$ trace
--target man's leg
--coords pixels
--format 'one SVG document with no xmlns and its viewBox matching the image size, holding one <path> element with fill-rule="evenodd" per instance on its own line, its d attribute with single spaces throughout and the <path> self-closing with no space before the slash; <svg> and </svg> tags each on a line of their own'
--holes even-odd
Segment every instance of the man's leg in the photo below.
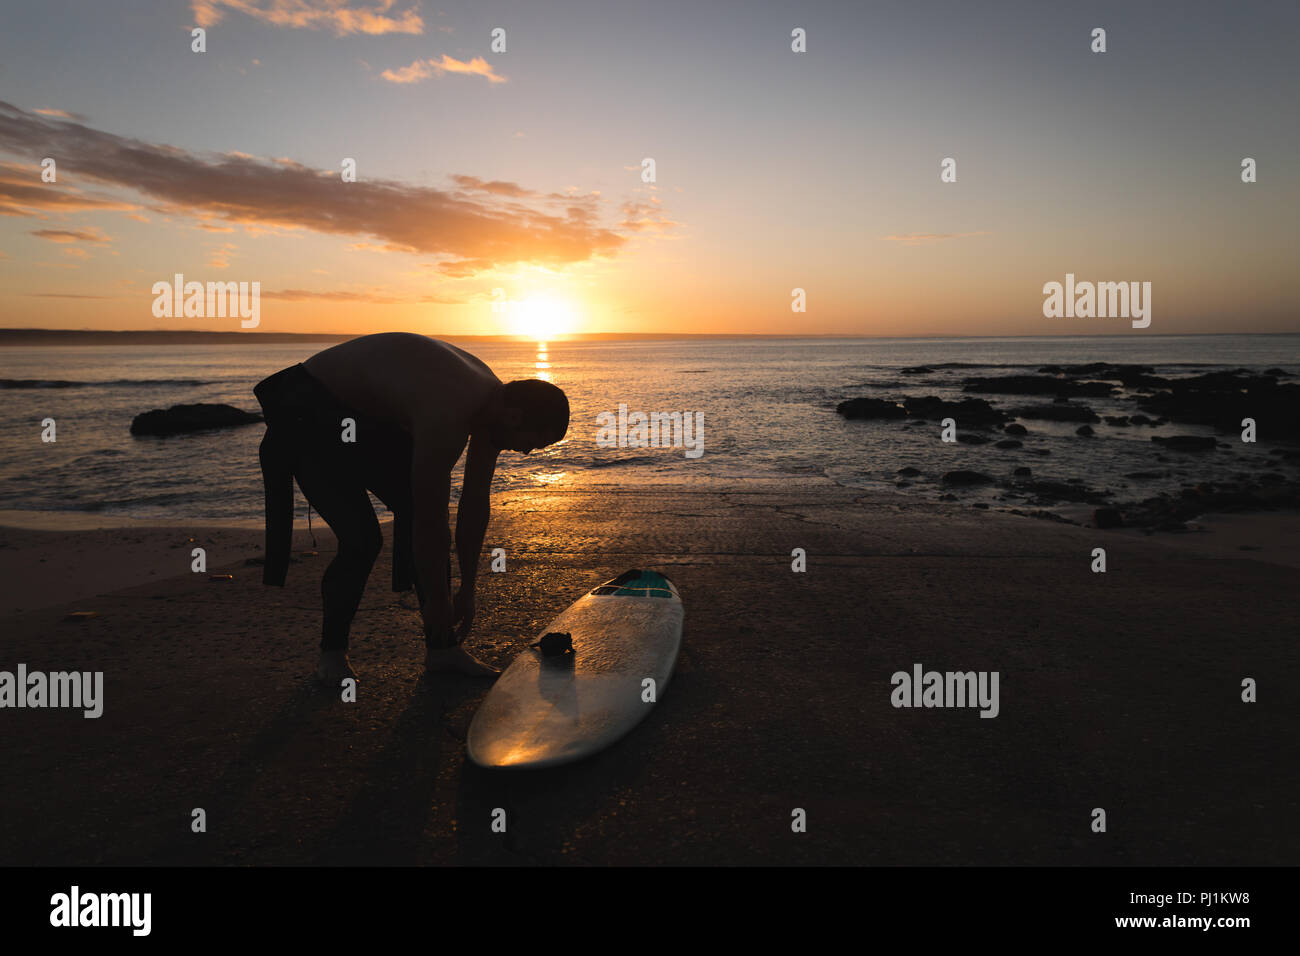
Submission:
<svg viewBox="0 0 1300 956">
<path fill-rule="evenodd" d="M 296 474 L 299 486 L 308 502 L 324 519 L 337 538 L 338 551 L 322 576 L 321 589 L 324 611 L 321 644 L 323 677 L 332 678 L 337 674 L 352 676 L 346 658 L 350 626 L 360 603 L 370 571 L 382 547 L 382 537 L 374 510 L 364 486 L 334 459 L 324 456 L 307 455 L 299 462 Z"/>
<path fill-rule="evenodd" d="M 388 454 L 372 454 L 368 459 L 366 484 L 394 515 L 393 536 L 394 590 L 404 590 L 413 582 L 422 609 L 427 598 L 412 572 L 410 525 L 409 519 L 411 504 L 409 450 L 396 445 Z M 426 668 L 432 671 L 448 671 L 474 676 L 495 676 L 499 671 L 475 659 L 457 641 L 455 635 L 449 635 L 447 643 L 437 643 L 426 633 Z M 447 565 L 447 588 L 450 595 L 452 589 L 451 558 L 449 554 Z M 401 562 L 406 562 L 405 568 L 398 570 Z"/>
</svg>

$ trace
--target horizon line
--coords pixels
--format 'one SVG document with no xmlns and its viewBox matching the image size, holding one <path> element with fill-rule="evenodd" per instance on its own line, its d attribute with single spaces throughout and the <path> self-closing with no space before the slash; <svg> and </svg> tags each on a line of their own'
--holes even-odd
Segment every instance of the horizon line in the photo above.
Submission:
<svg viewBox="0 0 1300 956">
<path fill-rule="evenodd" d="M 517 334 L 477 334 L 441 332 L 427 334 L 432 338 L 504 342 L 551 342 L 617 340 L 728 339 L 878 339 L 883 340 L 952 339 L 1125 338 L 1129 333 L 1043 333 L 1031 335 L 960 335 L 942 334 L 884 335 L 865 333 L 748 333 L 726 332 L 592 332 L 570 333 L 543 338 Z M 188 338 L 211 338 L 233 343 L 243 339 L 250 343 L 274 339 L 299 340 L 351 339 L 374 333 L 328 332 L 297 332 L 134 329 L 126 330 L 15 327 L 0 329 L 0 345 L 11 344 L 16 340 L 42 338 L 61 338 L 122 337 L 137 340 L 145 337 Z M 1145 333 L 1143 337 L 1281 336 L 1300 335 L 1299 330 L 1291 332 L 1207 332 Z"/>
</svg>

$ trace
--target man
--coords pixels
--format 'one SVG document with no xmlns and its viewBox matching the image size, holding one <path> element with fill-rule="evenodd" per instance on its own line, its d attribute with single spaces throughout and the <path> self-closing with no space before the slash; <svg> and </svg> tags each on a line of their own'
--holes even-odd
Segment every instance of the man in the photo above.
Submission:
<svg viewBox="0 0 1300 956">
<path fill-rule="evenodd" d="M 362 336 L 323 351 L 260 382 L 254 390 L 265 411 L 267 430 L 260 449 L 267 508 L 265 584 L 284 585 L 292 534 L 293 480 L 338 538 L 338 552 L 321 579 L 324 610 L 319 678 L 335 687 L 344 677 L 355 677 L 347 658 L 348 632 L 383 539 L 367 491 L 372 491 L 394 514 L 394 590 L 407 590 L 413 578 L 422 609 L 427 669 L 483 676 L 498 672 L 473 658 L 461 645 L 474 621 L 477 566 L 489 517 L 489 491 L 499 453 L 506 449 L 524 453 L 563 439 L 569 423 L 569 402 L 561 389 L 539 379 L 503 383 L 476 357 L 447 343 L 405 332 Z M 455 537 L 461 575 L 460 590 L 451 598 L 448 517 L 451 472 L 469 441 Z"/>
</svg>

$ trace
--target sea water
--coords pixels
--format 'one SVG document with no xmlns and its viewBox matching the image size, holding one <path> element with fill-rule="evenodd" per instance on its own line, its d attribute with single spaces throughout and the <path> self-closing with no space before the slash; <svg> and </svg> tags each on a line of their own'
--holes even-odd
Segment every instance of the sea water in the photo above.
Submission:
<svg viewBox="0 0 1300 956">
<path fill-rule="evenodd" d="M 1286 469 L 1268 454 L 1267 428 L 1255 446 L 1229 442 L 1232 451 L 1207 455 L 1165 454 L 1168 461 L 1157 465 L 1152 434 L 1214 434 L 1209 428 L 1171 424 L 1158 429 L 1094 425 L 1095 439 L 1076 437 L 1075 424 L 1025 421 L 1032 434 L 1023 450 L 942 443 L 937 422 L 913 428 L 898 422 L 849 422 L 834 412 L 838 401 L 859 396 L 894 399 L 928 394 L 958 400 L 966 376 L 1032 373 L 1042 365 L 1099 362 L 1153 365 L 1157 375 L 1176 376 L 1220 369 L 1277 367 L 1300 377 L 1300 335 L 1151 336 L 1134 334 L 1109 337 L 872 339 L 780 338 L 458 343 L 486 361 L 502 380 L 543 376 L 566 390 L 572 406 L 571 428 L 564 442 L 526 455 L 502 453 L 493 490 L 573 486 L 719 486 L 759 478 L 780 478 L 790 485 L 827 478 L 850 487 L 895 491 L 903 466 L 922 471 L 902 492 L 935 497 L 944 491 L 938 479 L 947 469 L 971 469 L 999 475 L 1028 464 L 1037 479 L 1063 482 L 1075 478 L 1120 500 L 1134 500 L 1196 482 Z M 264 428 L 258 425 L 166 438 L 130 436 L 130 422 L 137 413 L 183 403 L 224 403 L 259 412 L 251 387 L 269 373 L 298 362 L 332 343 L 307 341 L 288 345 L 144 345 L 7 347 L 0 350 L 0 510 L 90 513 L 109 525 L 114 519 L 257 524 L 264 503 L 256 450 Z M 621 412 L 691 416 L 702 453 L 691 457 L 667 439 L 654 448 L 599 438 L 602 424 Z M 1078 399 L 1102 416 L 1135 413 L 1134 403 L 1115 399 Z M 978 395 L 1002 408 L 1050 402 L 1043 396 Z M 41 422 L 48 417 L 57 422 L 57 442 L 41 442 Z M 1124 474 L 1155 469 L 1162 477 L 1135 483 Z M 966 492 L 997 505 L 996 488 Z M 937 369 L 930 375 L 903 375 L 902 369 L 922 365 Z M 1050 448 L 1050 457 L 1031 454 L 1035 446 Z"/>
</svg>

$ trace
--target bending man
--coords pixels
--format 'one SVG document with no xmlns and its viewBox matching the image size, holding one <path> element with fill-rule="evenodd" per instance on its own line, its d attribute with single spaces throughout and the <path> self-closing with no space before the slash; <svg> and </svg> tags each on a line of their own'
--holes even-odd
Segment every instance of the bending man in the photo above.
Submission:
<svg viewBox="0 0 1300 956">
<path fill-rule="evenodd" d="M 354 675 L 347 657 L 349 630 L 383 539 L 367 491 L 373 492 L 394 514 L 394 590 L 407 590 L 413 581 L 422 607 L 427 669 L 486 676 L 497 672 L 474 658 L 460 645 L 473 624 L 478 561 L 489 517 L 490 485 L 501 450 L 527 452 L 563 439 L 569 423 L 568 401 L 562 390 L 540 379 L 503 383 L 476 357 L 447 343 L 406 332 L 362 336 L 323 351 L 262 381 L 253 389 L 264 409 L 268 428 L 259 452 L 266 490 L 267 524 L 265 584 L 284 585 L 292 536 L 293 480 L 336 535 L 339 550 L 321 580 L 324 611 L 319 679 L 332 684 Z M 461 576 L 460 589 L 451 597 L 448 513 L 451 472 L 469 442 L 455 536 Z"/>
</svg>

